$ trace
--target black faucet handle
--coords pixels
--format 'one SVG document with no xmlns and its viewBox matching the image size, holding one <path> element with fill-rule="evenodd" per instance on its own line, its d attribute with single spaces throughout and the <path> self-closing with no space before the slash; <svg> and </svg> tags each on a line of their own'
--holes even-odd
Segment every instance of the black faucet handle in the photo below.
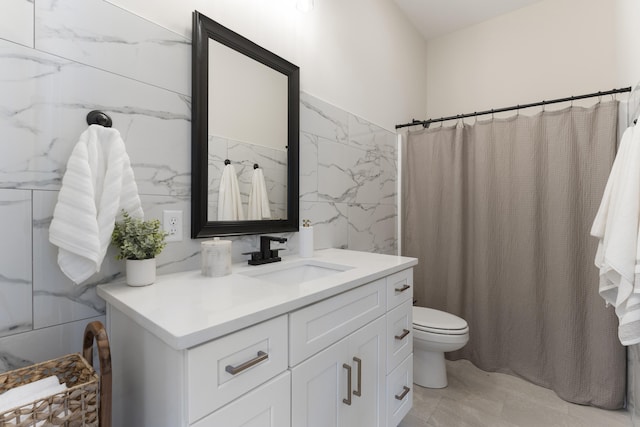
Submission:
<svg viewBox="0 0 640 427">
<path fill-rule="evenodd" d="M 261 252 L 259 251 L 255 251 L 251 252 L 245 252 L 241 254 L 244 255 L 250 255 L 252 261 L 256 261 L 261 259 Z"/>
</svg>

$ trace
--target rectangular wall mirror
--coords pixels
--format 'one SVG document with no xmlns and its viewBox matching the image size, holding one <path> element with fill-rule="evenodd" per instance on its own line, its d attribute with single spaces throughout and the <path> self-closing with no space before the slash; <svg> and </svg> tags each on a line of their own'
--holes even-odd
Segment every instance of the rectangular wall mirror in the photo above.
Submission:
<svg viewBox="0 0 640 427">
<path fill-rule="evenodd" d="M 192 238 L 292 231 L 297 231 L 299 219 L 298 203 L 299 139 L 299 71 L 298 67 L 196 11 L 193 13 L 192 152 Z M 232 173 L 237 179 L 229 179 Z"/>
</svg>

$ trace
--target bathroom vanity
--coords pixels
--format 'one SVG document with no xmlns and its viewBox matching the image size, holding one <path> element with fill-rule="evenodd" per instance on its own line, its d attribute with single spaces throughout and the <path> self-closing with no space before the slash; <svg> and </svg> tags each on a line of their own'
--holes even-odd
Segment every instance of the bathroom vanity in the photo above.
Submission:
<svg viewBox="0 0 640 427">
<path fill-rule="evenodd" d="M 113 423 L 118 426 L 157 427 L 271 426 L 275 427 L 396 426 L 412 406 L 412 269 L 417 259 L 334 249 L 316 251 L 314 258 L 285 257 L 282 262 L 258 267 L 235 264 L 231 276 L 208 278 L 195 271 L 159 276 L 155 284 L 142 288 L 133 288 L 121 283 L 98 286 L 98 294 L 107 301 L 107 325 L 112 352 L 113 380 Z"/>
</svg>

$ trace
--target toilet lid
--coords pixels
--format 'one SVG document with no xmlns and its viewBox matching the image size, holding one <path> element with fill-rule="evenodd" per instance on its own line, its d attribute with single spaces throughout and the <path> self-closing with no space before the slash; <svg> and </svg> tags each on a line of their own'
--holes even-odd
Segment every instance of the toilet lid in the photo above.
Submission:
<svg viewBox="0 0 640 427">
<path fill-rule="evenodd" d="M 413 307 L 413 325 L 415 328 L 423 330 L 443 333 L 458 334 L 468 331 L 468 326 L 465 320 L 452 314 L 437 310 L 423 307 Z"/>
</svg>

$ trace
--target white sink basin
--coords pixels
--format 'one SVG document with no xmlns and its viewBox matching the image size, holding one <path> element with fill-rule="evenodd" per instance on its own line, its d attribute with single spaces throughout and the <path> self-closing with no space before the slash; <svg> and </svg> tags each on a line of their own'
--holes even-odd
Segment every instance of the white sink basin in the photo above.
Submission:
<svg viewBox="0 0 640 427">
<path fill-rule="evenodd" d="M 261 266 L 257 267 L 255 271 L 247 271 L 240 274 L 271 282 L 285 285 L 300 284 L 346 271 L 354 268 L 350 266 L 313 260 L 303 260 L 285 264 Z"/>
</svg>

